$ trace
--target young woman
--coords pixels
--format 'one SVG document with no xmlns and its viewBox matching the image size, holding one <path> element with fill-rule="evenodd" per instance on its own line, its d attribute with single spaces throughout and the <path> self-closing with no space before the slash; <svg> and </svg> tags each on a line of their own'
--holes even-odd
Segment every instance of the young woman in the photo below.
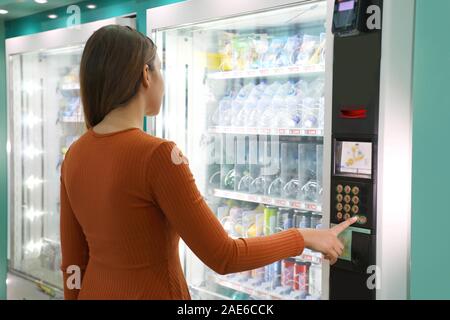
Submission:
<svg viewBox="0 0 450 320">
<path fill-rule="evenodd" d="M 164 90 L 164 83 L 160 72 L 161 64 L 152 40 L 127 27 L 113 25 L 97 30 L 87 42 L 82 58 L 80 69 L 81 94 L 88 131 L 70 148 L 63 163 L 61 175 L 61 236 L 65 299 L 191 299 L 180 263 L 178 245 L 180 237 L 201 260 L 217 273 L 225 274 L 254 269 L 301 253 L 305 247 L 323 253 L 333 264 L 344 249 L 337 237 L 339 233 L 355 222 L 355 218 L 329 230 L 304 230 L 292 229 L 269 236 L 246 239 L 231 239 L 199 193 L 188 165 L 172 159 L 180 155 L 174 143 L 148 135 L 142 130 L 143 116 L 154 116 L 159 112 Z"/>
</svg>

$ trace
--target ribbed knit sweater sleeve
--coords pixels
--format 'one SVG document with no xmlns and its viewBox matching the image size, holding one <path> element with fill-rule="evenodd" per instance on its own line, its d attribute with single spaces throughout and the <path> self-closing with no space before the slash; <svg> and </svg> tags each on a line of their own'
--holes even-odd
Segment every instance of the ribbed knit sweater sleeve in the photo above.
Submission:
<svg viewBox="0 0 450 320">
<path fill-rule="evenodd" d="M 218 220 L 205 201 L 196 186 L 194 178 L 187 164 L 178 156 L 179 152 L 174 143 L 170 142 L 162 142 L 151 154 L 149 162 L 147 177 L 154 199 L 171 225 L 190 248 L 205 264 L 219 274 L 225 274 L 255 269 L 270 264 L 279 260 L 301 254 L 304 248 L 304 240 L 302 234 L 296 229 L 292 229 L 268 236 L 243 239 L 233 239 L 229 237 Z"/>
</svg>

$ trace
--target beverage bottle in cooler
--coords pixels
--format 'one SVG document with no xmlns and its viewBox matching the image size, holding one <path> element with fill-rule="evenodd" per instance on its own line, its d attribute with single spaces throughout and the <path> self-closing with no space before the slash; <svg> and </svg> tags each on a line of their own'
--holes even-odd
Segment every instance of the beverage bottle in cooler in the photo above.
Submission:
<svg viewBox="0 0 450 320">
<path fill-rule="evenodd" d="M 263 230 L 264 222 L 264 213 L 260 211 L 262 207 L 258 206 L 253 210 L 254 224 L 253 222 L 254 232 L 252 228 L 248 229 L 247 234 L 249 237 L 256 236 L 264 236 Z M 266 280 L 264 279 L 265 273 L 265 269 L 266 268 L 263 267 L 252 270 L 250 275 L 251 279 L 249 282 L 250 285 L 257 286 L 261 284 Z"/>
<path fill-rule="evenodd" d="M 310 268 L 309 269 L 309 295 L 313 297 L 314 298 L 318 299 L 321 297 L 322 283 L 322 275 L 321 266 L 316 264 L 311 264 Z"/>
<path fill-rule="evenodd" d="M 252 280 L 251 280 L 250 284 L 253 285 L 257 286 L 262 284 L 265 280 L 265 269 L 264 267 L 260 267 L 262 268 L 255 269 L 251 271 L 251 276 Z"/>
<path fill-rule="evenodd" d="M 238 117 L 239 113 L 243 107 L 245 102 L 253 89 L 256 86 L 252 83 L 250 83 L 246 85 L 239 91 L 239 94 L 235 97 L 231 103 L 231 118 L 230 125 L 232 126 L 236 126 L 238 122 Z"/>
<path fill-rule="evenodd" d="M 282 95 L 277 93 L 272 99 L 270 105 L 266 108 L 264 112 L 260 118 L 260 126 L 263 127 L 277 127 L 278 125 L 278 113 L 280 109 L 282 109 L 284 102 L 285 104 L 285 99 Z"/>
<path fill-rule="evenodd" d="M 264 94 L 257 100 L 255 108 L 252 109 L 247 118 L 247 123 L 249 127 L 257 127 L 259 124 L 259 120 L 261 116 L 270 105 L 272 100 L 272 96 Z"/>
<path fill-rule="evenodd" d="M 294 210 L 294 226 L 295 228 L 306 229 L 311 228 L 311 215 L 309 212 L 298 210 Z"/>
<path fill-rule="evenodd" d="M 320 229 L 322 225 L 322 216 L 314 214 L 311 217 L 311 228 L 314 229 Z"/>
<path fill-rule="evenodd" d="M 320 77 L 318 78 L 309 84 L 308 89 L 308 97 L 316 99 L 323 97 L 325 92 L 325 82 L 324 78 Z"/>
<path fill-rule="evenodd" d="M 278 214 L 278 210 L 276 207 L 270 206 L 266 206 L 264 210 L 264 235 L 270 235 L 275 233 L 276 231 L 277 220 Z"/>
<path fill-rule="evenodd" d="M 255 222 L 256 232 L 256 236 L 264 236 L 264 212 L 262 211 L 263 212 L 258 211 L 258 207 L 256 210 L 255 208 Z"/>
<path fill-rule="evenodd" d="M 290 229 L 294 227 L 293 214 L 293 212 L 289 209 L 280 209 L 278 219 L 279 219 L 278 226 L 278 230 L 280 231 L 284 231 Z"/>
<path fill-rule="evenodd" d="M 277 92 L 275 97 L 279 99 L 276 103 L 275 109 L 276 113 L 276 120 L 274 126 L 281 127 L 292 127 L 296 125 L 292 118 L 287 107 L 287 98 L 291 96 L 295 96 L 296 92 L 296 88 L 293 82 L 287 81 L 281 85 Z"/>
<path fill-rule="evenodd" d="M 301 127 L 305 129 L 318 129 L 320 125 L 320 108 L 319 101 L 317 99 L 308 97 L 303 100 L 302 116 Z"/>
<path fill-rule="evenodd" d="M 283 97 L 283 102 L 279 104 L 277 114 L 277 118 L 276 123 L 277 127 L 284 128 L 291 128 L 296 127 L 299 125 L 301 118 L 298 108 L 296 108 L 300 101 L 296 93 L 296 88 L 294 84 L 289 81 L 283 89 L 287 89 L 284 91 L 276 93 L 279 94 Z"/>
<path fill-rule="evenodd" d="M 239 207 L 232 207 L 229 212 L 231 227 L 231 236 L 237 237 L 241 237 L 243 236 L 242 215 L 242 209 Z"/>
<path fill-rule="evenodd" d="M 298 260 L 295 264 L 294 269 L 294 276 L 293 289 L 299 293 L 301 299 L 305 299 L 308 294 L 309 278 L 309 264 L 304 262 L 298 262 Z"/>
<path fill-rule="evenodd" d="M 273 274 L 272 283 L 272 287 L 275 288 L 281 285 L 281 278 L 282 266 L 282 262 L 280 261 L 278 261 L 272 264 Z"/>
<path fill-rule="evenodd" d="M 295 262 L 291 259 L 286 259 L 281 262 L 281 286 L 291 289 L 293 288 L 294 278 Z"/>
<path fill-rule="evenodd" d="M 229 124 L 231 120 L 231 104 L 232 100 L 230 96 L 224 96 L 219 102 L 219 104 L 217 108 L 212 117 L 212 123 L 215 125 L 219 125 L 224 126 L 229 125 Z"/>
<path fill-rule="evenodd" d="M 249 126 L 250 124 L 251 116 L 257 107 L 258 102 L 265 89 L 266 84 L 263 82 L 253 88 L 248 97 L 244 102 L 242 108 L 239 112 L 236 118 L 235 126 Z"/>
<path fill-rule="evenodd" d="M 294 95 L 289 95 L 285 100 L 286 113 L 288 114 L 289 120 L 285 125 L 285 127 L 300 127 L 302 120 L 302 104 L 303 98 L 300 94 L 296 94 Z"/>
<path fill-rule="evenodd" d="M 256 236 L 256 216 L 255 211 L 244 211 L 242 215 L 243 235 L 243 236 L 247 238 L 254 237 Z"/>
<path fill-rule="evenodd" d="M 273 271 L 272 264 L 268 265 L 267 264 L 264 268 L 264 281 L 265 285 L 271 287 L 271 285 L 273 277 Z"/>
<path fill-rule="evenodd" d="M 253 123 L 258 122 L 260 127 L 271 127 L 273 122 L 276 115 L 276 106 L 280 104 L 281 97 L 275 98 L 279 89 L 280 89 L 281 85 L 278 81 L 276 81 L 268 86 L 265 91 L 261 99 L 264 99 L 259 105 L 261 113 L 253 115 L 256 116 L 252 120 Z M 261 108 L 264 107 L 264 110 Z"/>
</svg>

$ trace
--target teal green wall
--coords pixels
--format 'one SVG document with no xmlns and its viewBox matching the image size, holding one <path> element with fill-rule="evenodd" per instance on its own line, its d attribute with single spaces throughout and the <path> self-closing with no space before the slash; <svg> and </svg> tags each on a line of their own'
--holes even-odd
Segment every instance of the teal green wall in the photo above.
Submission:
<svg viewBox="0 0 450 320">
<path fill-rule="evenodd" d="M 85 23 L 120 16 L 131 13 L 137 13 L 137 29 L 144 33 L 146 29 L 146 9 L 182 1 L 183 0 L 92 0 L 82 2 L 75 4 L 81 8 L 81 23 Z M 48 11 L 6 22 L 6 38 L 10 38 L 18 36 L 26 35 L 54 29 L 66 27 L 67 19 L 70 14 L 67 13 L 67 5 L 58 9 Z M 52 20 L 47 17 L 49 13 L 56 13 L 60 18 Z M 96 4 L 98 8 L 91 10 L 86 8 L 86 4 Z"/>
<path fill-rule="evenodd" d="M 68 15 L 66 12 L 67 6 L 61 8 L 10 21 L 4 23 L 0 19 L 0 300 L 6 299 L 7 246 L 7 164 L 6 143 L 7 136 L 6 99 L 6 79 L 5 56 L 5 38 L 9 38 L 31 34 L 66 27 L 66 23 Z M 86 23 L 110 18 L 120 16 L 131 13 L 136 13 L 137 17 L 137 29 L 145 34 L 146 30 L 146 9 L 182 1 L 184 0 L 95 0 L 82 2 L 77 4 L 81 9 L 81 23 Z M 87 3 L 95 3 L 98 9 L 92 10 L 86 9 Z M 56 13 L 60 18 L 51 21 L 47 16 L 50 13 Z"/>
<path fill-rule="evenodd" d="M 450 36 L 450 21 L 447 16 L 450 11 L 450 0 L 417 0 L 416 19 L 414 79 L 413 171 L 411 269 L 411 282 L 410 293 L 412 299 L 450 299 L 450 166 Z"/>
<path fill-rule="evenodd" d="M 5 47 L 4 36 L 5 30 L 3 21 L 0 20 L 0 300 L 6 299 L 6 283 L 7 261 L 7 200 L 7 157 L 6 150 L 7 128 L 6 105 L 6 78 L 5 55 Z"/>
</svg>

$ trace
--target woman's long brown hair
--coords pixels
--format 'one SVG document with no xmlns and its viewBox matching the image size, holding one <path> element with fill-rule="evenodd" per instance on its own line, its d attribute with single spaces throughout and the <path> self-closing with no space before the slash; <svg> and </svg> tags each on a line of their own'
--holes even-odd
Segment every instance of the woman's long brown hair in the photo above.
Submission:
<svg viewBox="0 0 450 320">
<path fill-rule="evenodd" d="M 117 25 L 109 25 L 98 30 L 89 38 L 84 49 L 80 66 L 80 88 L 86 126 L 89 129 L 100 123 L 110 111 L 127 103 L 137 94 L 142 81 L 143 67 L 147 64 L 152 72 L 156 55 L 156 46 L 149 38 L 131 28 Z"/>
</svg>

